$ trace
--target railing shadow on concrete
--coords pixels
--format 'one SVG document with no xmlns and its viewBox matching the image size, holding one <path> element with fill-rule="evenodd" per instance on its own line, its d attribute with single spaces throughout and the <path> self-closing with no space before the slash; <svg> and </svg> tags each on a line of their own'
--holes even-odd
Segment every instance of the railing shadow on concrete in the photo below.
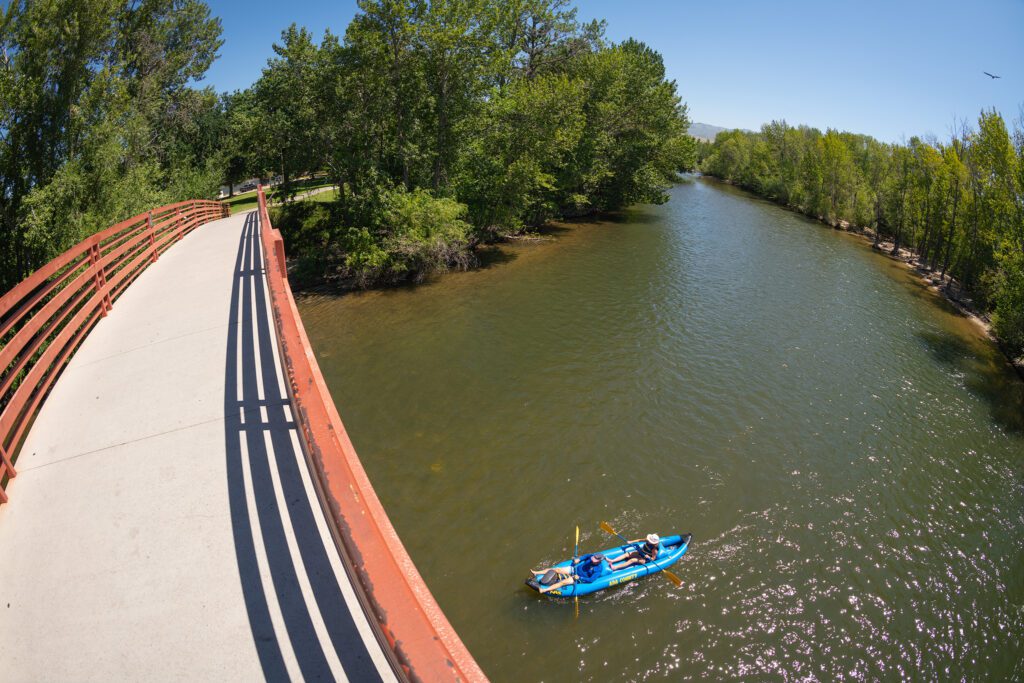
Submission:
<svg viewBox="0 0 1024 683">
<path fill-rule="evenodd" d="M 236 555 L 245 603 L 255 645 L 266 681 L 289 679 L 284 650 L 294 652 L 294 662 L 304 680 L 332 680 L 332 670 L 314 623 L 319 620 L 350 681 L 382 680 L 344 598 L 313 515 L 320 504 L 314 492 L 311 500 L 298 467 L 307 468 L 301 451 L 292 440 L 296 429 L 288 397 L 282 390 L 273 356 L 277 338 L 265 303 L 266 291 L 257 212 L 247 216 L 235 264 L 225 368 L 225 432 L 228 488 Z M 304 596 L 295 566 L 301 566 L 311 594 Z M 272 610 L 283 625 L 283 633 L 274 628 Z M 261 562 L 265 564 L 268 579 L 261 577 Z M 289 534 L 294 540 L 295 552 L 289 546 Z"/>
<path fill-rule="evenodd" d="M 317 364 L 296 307 L 288 280 L 283 239 L 270 222 L 264 190 L 258 187 L 260 233 L 272 316 L 292 413 L 335 542 L 363 608 L 397 674 L 406 679 L 422 681 L 486 681 L 486 677 L 440 609 L 398 537 L 371 484 L 349 438 Z"/>
<path fill-rule="evenodd" d="M 8 502 L 7 483 L 18 475 L 15 466 L 18 450 L 44 399 L 66 364 L 94 325 L 107 314 L 118 297 L 151 263 L 188 233 L 207 222 L 229 216 L 229 206 L 212 201 L 195 200 L 166 205 L 128 219 L 89 237 L 46 264 L 0 298 L 0 465 L 0 504 Z"/>
</svg>

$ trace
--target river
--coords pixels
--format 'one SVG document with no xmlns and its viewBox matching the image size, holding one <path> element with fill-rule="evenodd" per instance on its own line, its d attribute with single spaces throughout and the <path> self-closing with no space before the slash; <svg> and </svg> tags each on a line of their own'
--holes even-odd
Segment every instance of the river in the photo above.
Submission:
<svg viewBox="0 0 1024 683">
<path fill-rule="evenodd" d="M 411 556 L 455 628 L 492 681 L 682 680 L 752 676 L 793 679 L 1021 679 L 1024 667 L 1024 389 L 992 344 L 902 267 L 849 236 L 710 180 L 678 184 L 665 206 L 631 208 L 614 219 L 556 226 L 542 242 L 502 246 L 476 271 L 446 275 L 421 286 L 338 296 L 306 295 L 298 306 L 328 384 L 372 482 Z M 616 544 L 597 527 L 603 519 L 628 536 L 693 532 L 693 545 L 673 570 L 685 582 L 680 589 L 658 576 L 582 598 L 578 620 L 569 602 L 542 598 L 522 585 L 529 569 L 571 555 L 575 524 L 586 552 Z"/>
</svg>

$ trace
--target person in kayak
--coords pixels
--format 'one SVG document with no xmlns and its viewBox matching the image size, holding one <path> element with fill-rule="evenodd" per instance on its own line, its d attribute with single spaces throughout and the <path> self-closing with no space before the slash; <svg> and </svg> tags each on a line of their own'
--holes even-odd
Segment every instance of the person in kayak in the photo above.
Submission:
<svg viewBox="0 0 1024 683">
<path fill-rule="evenodd" d="M 615 558 L 609 558 L 609 564 L 612 571 L 617 571 L 636 564 L 645 564 L 649 561 L 653 561 L 657 559 L 660 547 L 660 538 L 657 534 L 651 533 L 644 539 L 637 539 L 629 543 L 636 543 L 637 545 Z M 642 545 L 639 544 L 643 541 Z"/>
<path fill-rule="evenodd" d="M 542 594 L 575 582 L 590 583 L 611 571 L 608 560 L 600 553 L 595 553 L 577 558 L 570 567 L 554 567 L 537 570 L 531 570 L 535 576 L 541 576 L 549 572 L 553 572 L 564 577 L 557 582 L 550 585 L 539 585 L 538 591 Z"/>
</svg>

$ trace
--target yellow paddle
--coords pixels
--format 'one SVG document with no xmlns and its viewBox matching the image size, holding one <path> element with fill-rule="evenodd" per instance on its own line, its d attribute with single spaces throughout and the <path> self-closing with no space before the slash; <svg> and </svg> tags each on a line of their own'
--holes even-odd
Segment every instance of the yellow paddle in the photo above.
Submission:
<svg viewBox="0 0 1024 683">
<path fill-rule="evenodd" d="M 575 583 L 574 586 L 574 618 L 578 620 L 579 612 L 579 605 L 578 596 L 575 592 Z M 578 525 L 576 527 L 576 537 L 573 561 L 574 561 L 578 555 L 579 537 L 580 531 Z M 575 572 L 575 564 L 571 567 L 574 574 Z"/>
<path fill-rule="evenodd" d="M 600 528 L 608 533 L 618 537 L 627 543 L 631 542 L 620 534 L 619 534 L 606 522 L 600 522 Z M 666 569 L 662 569 L 661 573 L 679 588 L 682 584 L 682 580 L 673 573 Z"/>
</svg>

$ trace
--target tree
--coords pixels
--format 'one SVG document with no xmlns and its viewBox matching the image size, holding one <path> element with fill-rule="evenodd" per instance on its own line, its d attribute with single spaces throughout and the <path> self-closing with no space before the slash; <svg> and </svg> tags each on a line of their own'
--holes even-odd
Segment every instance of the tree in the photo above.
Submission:
<svg viewBox="0 0 1024 683">
<path fill-rule="evenodd" d="M 480 134 L 467 139 L 456 183 L 456 195 L 468 204 L 470 221 L 484 233 L 514 232 L 529 224 L 541 224 L 558 213 L 558 173 L 580 142 L 585 123 L 582 104 L 584 93 L 583 83 L 563 75 L 542 75 L 532 79 L 518 79 L 495 95 L 473 126 Z"/>
<path fill-rule="evenodd" d="M 207 6 L 195 0 L 17 0 L 7 5 L 0 20 L 0 205 L 0 279 L 5 288 L 94 230 L 158 203 L 212 191 L 221 174 L 216 140 L 219 108 L 211 91 L 195 91 L 190 84 L 202 77 L 219 48 L 220 21 L 210 18 Z"/>
<path fill-rule="evenodd" d="M 308 250 L 309 270 L 329 270 L 323 254 L 331 254 L 341 273 L 363 284 L 443 267 L 437 258 L 412 258 L 397 217 L 388 207 L 404 200 L 450 212 L 457 206 L 472 233 L 464 240 L 461 228 L 430 233 L 452 241 L 451 248 L 430 251 L 451 266 L 465 265 L 466 250 L 478 243 L 562 216 L 616 209 L 634 202 L 662 202 L 678 171 L 695 165 L 695 143 L 687 134 L 687 112 L 657 52 L 634 40 L 611 46 L 603 41 L 603 22 L 580 25 L 568 0 L 508 0 L 499 4 L 476 0 L 360 0 L 359 11 L 341 38 L 326 34 L 318 47 L 304 29 L 290 28 L 249 99 L 243 95 L 232 108 L 230 129 L 244 128 L 255 118 L 257 159 L 288 174 L 325 167 L 341 188 L 336 204 L 319 212 L 283 211 L 281 217 Z"/>
<path fill-rule="evenodd" d="M 272 45 L 276 57 L 269 60 L 267 67 L 253 88 L 256 106 L 257 126 L 253 132 L 261 142 L 258 160 L 264 173 L 275 171 L 283 177 L 283 190 L 286 195 L 292 192 L 292 180 L 302 173 L 317 169 L 322 165 L 323 155 L 319 137 L 321 128 L 316 105 L 319 54 L 309 31 L 294 24 L 282 32 L 281 43 Z"/>
<path fill-rule="evenodd" d="M 818 152 L 821 159 L 821 168 L 824 198 L 827 202 L 823 212 L 830 221 L 837 221 L 846 216 L 847 200 L 851 193 L 849 189 L 855 185 L 855 169 L 850 152 L 839 133 L 833 129 L 828 129 L 827 134 L 818 140 Z"/>
</svg>

